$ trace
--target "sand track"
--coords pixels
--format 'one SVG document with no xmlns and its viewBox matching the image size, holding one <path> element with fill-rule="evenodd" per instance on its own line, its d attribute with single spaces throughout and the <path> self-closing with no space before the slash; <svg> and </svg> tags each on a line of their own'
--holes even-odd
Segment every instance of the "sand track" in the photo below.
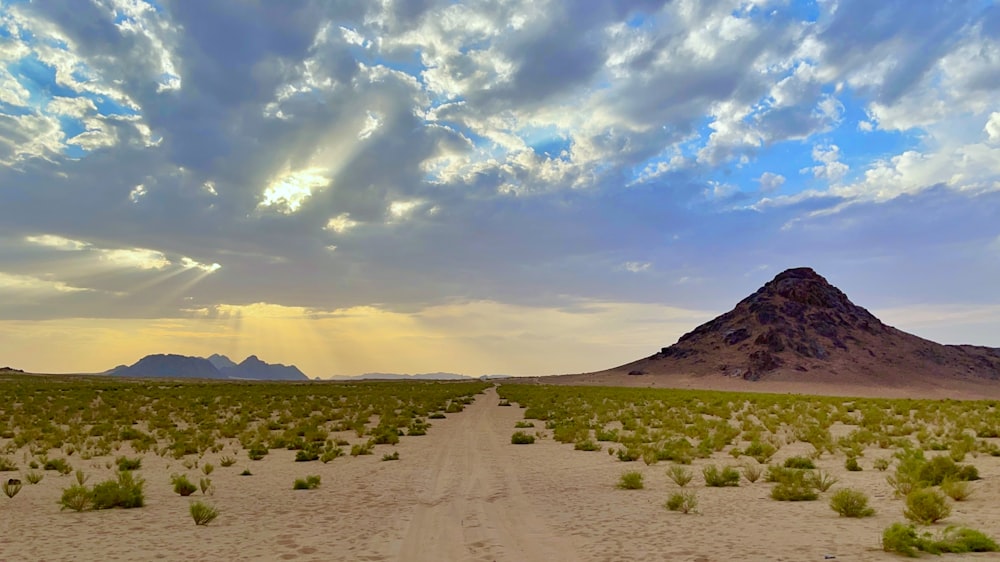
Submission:
<svg viewBox="0 0 1000 562">
<path fill-rule="evenodd" d="M 496 389 L 490 389 L 460 415 L 460 421 L 435 434 L 432 458 L 429 463 L 418 470 L 424 482 L 416 491 L 417 502 L 398 559 L 406 561 L 441 560 L 504 560 L 521 561 L 578 559 L 568 541 L 557 535 L 538 518 L 530 499 L 524 492 L 519 481 L 517 458 L 510 449 L 511 424 L 506 410 L 497 406 Z"/>
</svg>

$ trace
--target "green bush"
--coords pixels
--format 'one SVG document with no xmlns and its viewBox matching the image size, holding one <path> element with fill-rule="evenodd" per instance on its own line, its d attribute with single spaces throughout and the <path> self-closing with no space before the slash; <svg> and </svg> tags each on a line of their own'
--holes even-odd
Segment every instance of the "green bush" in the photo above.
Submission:
<svg viewBox="0 0 1000 562">
<path fill-rule="evenodd" d="M 916 557 L 920 551 L 933 554 L 952 553 L 987 552 L 997 552 L 1000 548 L 994 540 L 980 531 L 964 527 L 947 527 L 937 540 L 928 532 L 918 534 L 914 526 L 901 523 L 895 523 L 883 531 L 882 544 L 884 551 L 897 553 L 910 557 Z"/>
<path fill-rule="evenodd" d="M 520 421 L 516 422 L 514 427 L 517 428 L 534 428 L 534 424 L 532 422 L 526 421 Z"/>
<path fill-rule="evenodd" d="M 296 452 L 295 458 L 295 462 L 309 462 L 318 460 L 320 457 L 320 453 L 311 449 L 301 449 Z"/>
<path fill-rule="evenodd" d="M 786 459 L 783 464 L 784 468 L 799 469 L 814 469 L 815 466 L 812 460 L 806 457 L 798 456 L 794 456 Z"/>
<path fill-rule="evenodd" d="M 91 499 L 94 510 L 109 509 L 117 507 L 124 508 L 136 508 L 144 506 L 144 479 L 135 477 L 131 471 L 123 471 L 118 473 L 117 478 L 108 480 L 95 485 L 91 491 Z"/>
<path fill-rule="evenodd" d="M 201 478 L 199 482 L 199 487 L 203 495 L 207 494 L 210 495 L 214 495 L 214 489 L 211 479 L 207 478 Z"/>
<path fill-rule="evenodd" d="M 617 487 L 621 489 L 630 489 L 628 490 L 641 489 L 644 487 L 642 473 L 637 471 L 627 471 L 620 476 Z"/>
<path fill-rule="evenodd" d="M 231 467 L 236 463 L 236 459 L 234 457 L 226 456 L 222 456 L 219 462 L 222 467 Z"/>
<path fill-rule="evenodd" d="M 667 476 L 676 484 L 681 487 L 685 486 L 693 479 L 693 475 L 691 471 L 683 466 L 674 464 L 669 467 L 666 472 Z"/>
<path fill-rule="evenodd" d="M 186 497 L 191 495 L 199 488 L 189 480 L 186 475 L 180 474 L 171 475 L 171 482 L 173 486 L 173 491 L 181 496 Z"/>
<path fill-rule="evenodd" d="M 862 468 L 859 463 L 856 457 L 848 457 L 845 462 L 845 469 L 849 471 L 862 471 Z"/>
<path fill-rule="evenodd" d="M 708 465 L 703 468 L 703 476 L 708 487 L 732 487 L 739 486 L 740 474 L 738 470 L 730 466 L 724 467 L 721 471 L 714 465 Z"/>
<path fill-rule="evenodd" d="M 64 475 L 68 474 L 72 472 L 72 468 L 65 459 L 60 458 L 56 459 L 46 460 L 43 465 L 43 470 L 54 470 Z"/>
<path fill-rule="evenodd" d="M 4 472 L 17 471 L 19 466 L 13 461 L 7 457 L 3 456 L 0 456 L 0 472 Z"/>
<path fill-rule="evenodd" d="M 589 451 L 597 451 L 601 449 L 601 446 L 589 438 L 576 441 L 574 445 L 574 450 Z"/>
<path fill-rule="evenodd" d="M 694 492 L 675 492 L 670 496 L 665 504 L 666 508 L 671 511 L 679 511 L 685 514 L 695 512 L 698 504 L 697 498 Z"/>
<path fill-rule="evenodd" d="M 807 484 L 800 482 L 783 482 L 777 484 L 771 491 L 771 498 L 778 501 L 812 501 L 818 499 L 818 494 L 812 487 Z"/>
<path fill-rule="evenodd" d="M 350 456 L 356 456 L 369 455 L 373 454 L 374 448 L 374 442 L 370 440 L 362 444 L 356 444 L 352 445 L 350 452 Z"/>
<path fill-rule="evenodd" d="M 753 441 L 742 451 L 742 454 L 748 456 L 753 457 L 760 464 L 766 464 L 776 452 L 777 448 L 773 445 L 767 442 Z"/>
<path fill-rule="evenodd" d="M 969 498 L 973 491 L 971 486 L 967 481 L 946 479 L 940 486 L 941 491 L 951 498 L 956 501 L 963 501 Z"/>
<path fill-rule="evenodd" d="M 202 526 L 208 524 L 215 519 L 216 519 L 219 513 L 216 508 L 200 501 L 195 501 L 189 506 L 189 511 L 196 525 Z"/>
<path fill-rule="evenodd" d="M 876 470 L 883 471 L 887 470 L 890 465 L 889 459 L 885 458 L 880 458 L 873 461 L 873 466 Z"/>
<path fill-rule="evenodd" d="M 141 457 L 131 458 L 123 456 L 117 458 L 116 461 L 119 471 L 128 471 L 141 469 L 142 460 Z"/>
<path fill-rule="evenodd" d="M 310 475 L 303 479 L 295 479 L 293 486 L 293 490 L 312 490 L 317 488 L 320 486 L 321 480 L 320 476 L 316 475 Z"/>
<path fill-rule="evenodd" d="M 92 502 L 90 490 L 85 486 L 80 484 L 76 484 L 64 489 L 60 501 L 61 509 L 72 509 L 79 512 L 88 509 Z"/>
<path fill-rule="evenodd" d="M 32 471 L 30 471 L 25 474 L 25 479 L 31 484 L 38 484 L 44 477 L 43 473 Z"/>
<path fill-rule="evenodd" d="M 522 431 L 517 431 L 512 434 L 511 439 L 511 444 L 533 444 L 535 441 L 535 437 L 532 435 Z"/>
<path fill-rule="evenodd" d="M 392 461 L 399 460 L 400 456 L 398 451 L 396 451 L 391 454 L 385 454 L 383 455 L 381 460 L 384 461 Z"/>
<path fill-rule="evenodd" d="M 830 508 L 842 516 L 857 518 L 866 517 L 874 515 L 875 511 L 868 506 L 868 497 L 863 492 L 847 488 L 839 490 L 831 496 L 830 503 Z"/>
<path fill-rule="evenodd" d="M 951 508 L 946 499 L 939 491 L 931 489 L 920 489 L 912 492 L 906 497 L 906 508 L 903 513 L 906 518 L 917 523 L 930 524 L 950 516 Z"/>
</svg>

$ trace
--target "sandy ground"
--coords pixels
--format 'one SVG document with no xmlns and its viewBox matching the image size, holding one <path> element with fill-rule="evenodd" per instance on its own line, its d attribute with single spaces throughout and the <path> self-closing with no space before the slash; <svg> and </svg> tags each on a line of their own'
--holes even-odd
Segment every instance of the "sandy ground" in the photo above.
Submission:
<svg viewBox="0 0 1000 562">
<path fill-rule="evenodd" d="M 842 480 L 832 490 L 845 485 L 867 491 L 878 515 L 861 520 L 838 517 L 827 505 L 828 492 L 815 502 L 789 503 L 770 500 L 770 484 L 742 482 L 739 488 L 706 488 L 699 467 L 711 461 L 721 465 L 736 462 L 726 453 L 692 466 L 697 477 L 686 487 L 699 495 L 699 514 L 684 515 L 663 509 L 667 495 L 679 488 L 665 476 L 666 464 L 621 463 L 605 451 L 581 452 L 547 438 L 527 446 L 510 445 L 510 435 L 524 410 L 500 406 L 492 388 L 462 412 L 434 422 L 428 436 L 406 438 L 396 447 L 402 460 L 382 463 L 381 456 L 394 448 L 380 445 L 373 456 L 339 458 L 329 463 L 295 463 L 290 451 L 274 451 L 262 461 L 251 462 L 243 455 L 234 467 L 219 468 L 216 455 L 205 456 L 218 467 L 211 476 L 217 491 L 206 499 L 222 512 L 209 527 L 196 527 L 188 515 L 188 503 L 203 496 L 179 497 L 172 492 L 168 475 L 185 471 L 197 482 L 198 470 L 185 470 L 180 461 L 147 454 L 140 474 L 147 480 L 147 505 L 139 509 L 76 513 L 58 509 L 58 496 L 74 479 L 48 471 L 39 485 L 27 485 L 13 500 L 0 495 L 0 560 L 246 560 L 565 561 L 659 560 L 682 561 L 811 561 L 834 555 L 838 561 L 901 560 L 879 549 L 880 530 L 902 518 L 902 502 L 893 498 L 884 473 L 871 469 L 872 461 L 888 451 L 869 451 L 861 461 L 864 472 L 845 472 L 842 457 L 823 456 L 818 465 Z M 970 458 L 983 476 L 970 500 L 956 504 L 953 515 L 933 528 L 940 531 L 948 524 L 966 524 L 1000 538 L 1000 458 Z M 91 483 L 111 475 L 104 459 L 81 460 L 70 456 L 70 462 L 92 475 Z M 637 469 L 645 475 L 646 489 L 629 491 L 614 488 L 620 473 Z M 311 491 L 292 491 L 292 480 L 311 474 L 322 476 L 322 487 Z M 782 447 L 774 460 L 809 451 L 808 444 Z M 951 558 L 1000 559 L 998 555 L 958 555 Z M 238 476 L 248 466 L 254 476 Z M 4 479 L 17 473 L 0 473 Z"/>
</svg>

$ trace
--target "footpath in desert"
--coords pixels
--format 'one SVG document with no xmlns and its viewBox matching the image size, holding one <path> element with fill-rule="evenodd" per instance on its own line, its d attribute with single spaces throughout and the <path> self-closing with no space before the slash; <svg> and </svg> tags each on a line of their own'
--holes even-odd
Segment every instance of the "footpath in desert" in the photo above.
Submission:
<svg viewBox="0 0 1000 562">
<path fill-rule="evenodd" d="M 141 509 L 83 512 L 59 511 L 59 491 L 70 484 L 73 476 L 49 475 L 29 492 L 3 502 L 0 560 L 155 560 L 395 560 L 418 561 L 466 560 L 539 561 L 547 560 L 808 561 L 834 556 L 840 561 L 897 560 L 899 556 L 881 552 L 880 530 L 903 517 L 882 471 L 845 472 L 842 459 L 825 455 L 816 465 L 840 478 L 840 484 L 867 492 L 878 514 L 865 520 L 839 517 L 824 501 L 776 502 L 769 497 L 770 484 L 741 482 L 740 487 L 708 488 L 701 482 L 700 467 L 707 463 L 733 464 L 724 453 L 693 462 L 694 480 L 687 486 L 699 496 L 698 514 L 682 515 L 662 507 L 669 493 L 679 488 L 665 476 L 667 464 L 623 463 L 603 452 L 582 452 L 544 437 L 529 447 L 510 444 L 511 432 L 525 410 L 517 407 L 500 407 L 496 389 L 490 387 L 462 412 L 437 421 L 426 436 L 403 439 L 397 447 L 401 461 L 381 463 L 376 456 L 337 459 L 327 464 L 293 462 L 290 451 L 276 451 L 252 465 L 253 477 L 240 477 L 236 467 L 216 470 L 214 503 L 222 515 L 208 527 L 195 527 L 187 515 L 189 500 L 171 493 L 169 474 L 180 469 L 179 461 L 146 454 L 141 474 L 147 481 L 147 504 Z M 971 498 L 957 505 L 947 524 L 970 525 L 996 537 L 1000 528 L 1000 458 L 980 456 L 974 460 L 982 476 Z M 625 469 L 642 471 L 647 486 L 640 490 L 620 490 L 614 485 Z M 322 476 L 323 485 L 314 491 L 292 491 L 289 482 L 308 473 Z M 781 448 L 774 460 L 808 453 L 810 446 L 798 442 Z M 88 469 L 103 466 L 104 459 L 94 459 Z"/>
</svg>

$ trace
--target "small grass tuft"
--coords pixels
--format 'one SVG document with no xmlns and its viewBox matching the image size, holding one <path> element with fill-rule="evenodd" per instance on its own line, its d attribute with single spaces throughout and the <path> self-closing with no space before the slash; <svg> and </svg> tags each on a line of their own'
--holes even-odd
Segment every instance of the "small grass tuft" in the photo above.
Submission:
<svg viewBox="0 0 1000 562">
<path fill-rule="evenodd" d="M 636 471 L 625 471 L 620 477 L 617 486 L 618 488 L 632 490 L 644 488 L 643 477 L 643 473 Z"/>
<path fill-rule="evenodd" d="M 511 439 L 511 444 L 532 444 L 536 441 L 534 436 L 522 431 L 517 431 L 512 434 Z"/>
<path fill-rule="evenodd" d="M 671 511 L 679 511 L 684 514 L 692 513 L 696 512 L 698 501 L 695 493 L 693 491 L 689 492 L 676 492 L 671 495 L 665 504 L 666 508 Z"/>
<path fill-rule="evenodd" d="M 906 507 L 904 511 L 904 516 L 911 521 L 922 524 L 932 524 L 951 515 L 951 508 L 943 494 L 937 490 L 926 488 L 913 491 L 906 496 Z"/>
<path fill-rule="evenodd" d="M 216 519 L 219 514 L 218 510 L 214 507 L 200 501 L 196 501 L 190 504 L 189 511 L 196 525 L 202 526 L 207 525 L 211 522 Z"/>
<path fill-rule="evenodd" d="M 693 475 L 691 471 L 685 467 L 681 465 L 674 464 L 669 467 L 666 472 L 667 476 L 676 484 L 681 487 L 685 486 L 693 479 Z"/>
<path fill-rule="evenodd" d="M 312 490 L 318 488 L 321 483 L 321 478 L 317 475 L 310 475 L 303 479 L 296 479 L 293 485 L 293 489 L 298 490 Z"/>
<path fill-rule="evenodd" d="M 13 498 L 21 490 L 23 485 L 20 479 L 8 479 L 1 484 L 0 486 L 5 494 L 9 498 Z"/>
</svg>

